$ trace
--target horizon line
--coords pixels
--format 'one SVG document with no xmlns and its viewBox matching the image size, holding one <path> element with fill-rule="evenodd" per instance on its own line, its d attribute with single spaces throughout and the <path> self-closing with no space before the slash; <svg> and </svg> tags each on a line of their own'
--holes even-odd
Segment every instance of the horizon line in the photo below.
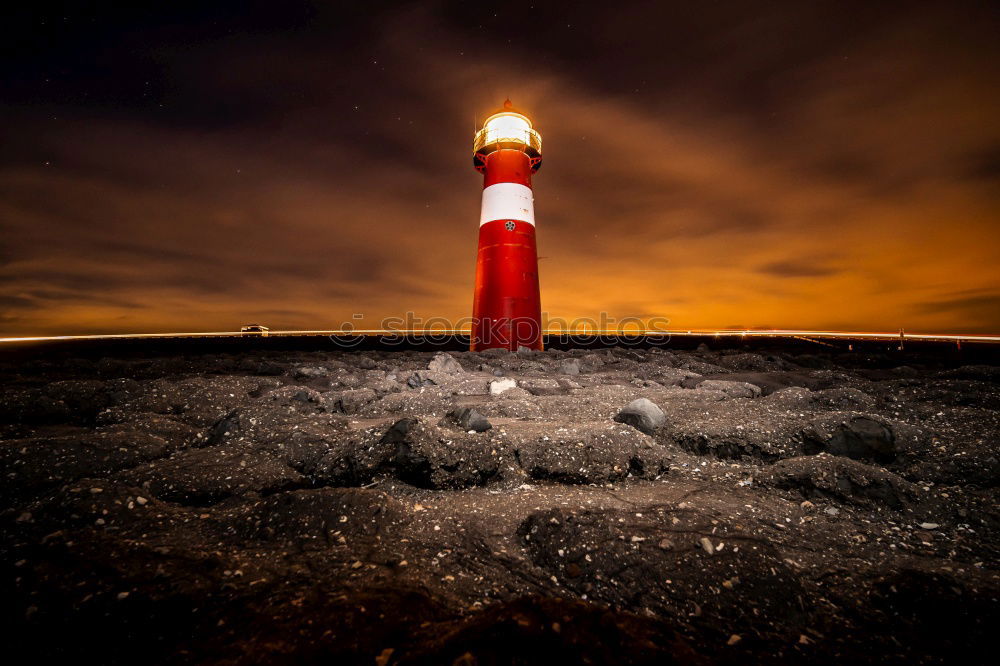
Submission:
<svg viewBox="0 0 1000 666">
<path fill-rule="evenodd" d="M 667 336 L 690 337 L 802 337 L 838 339 L 939 341 L 1000 343 L 1000 335 L 982 334 L 942 334 L 894 332 L 834 331 L 820 331 L 789 329 L 688 329 L 662 330 L 642 329 L 638 330 L 584 329 L 573 331 L 546 329 L 541 333 L 546 336 L 571 336 L 662 337 Z M 0 337 L 0 343 L 61 341 L 190 338 L 207 337 L 284 337 L 314 335 L 339 336 L 399 336 L 403 335 L 448 336 L 472 334 L 470 329 L 431 329 L 387 329 L 269 330 L 265 335 L 255 332 L 228 331 L 202 332 L 83 334 L 75 335 L 33 336 L 14 336 Z"/>
</svg>

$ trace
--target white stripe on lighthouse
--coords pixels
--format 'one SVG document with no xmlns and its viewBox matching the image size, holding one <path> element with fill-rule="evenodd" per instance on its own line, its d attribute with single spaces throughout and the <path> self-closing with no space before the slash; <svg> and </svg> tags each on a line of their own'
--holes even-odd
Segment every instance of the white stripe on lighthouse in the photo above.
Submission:
<svg viewBox="0 0 1000 666">
<path fill-rule="evenodd" d="M 531 188 L 517 183 L 502 182 L 491 185 L 483 190 L 480 226 L 495 220 L 519 220 L 535 226 L 533 204 L 533 194 Z"/>
</svg>

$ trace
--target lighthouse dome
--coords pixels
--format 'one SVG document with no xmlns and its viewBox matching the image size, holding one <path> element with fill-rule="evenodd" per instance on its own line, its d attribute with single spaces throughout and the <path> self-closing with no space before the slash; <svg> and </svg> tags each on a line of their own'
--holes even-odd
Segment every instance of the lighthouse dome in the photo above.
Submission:
<svg viewBox="0 0 1000 666">
<path fill-rule="evenodd" d="M 515 109 L 509 99 L 504 102 L 503 107 L 486 118 L 481 129 L 474 136 L 474 164 L 479 170 L 486 155 L 499 149 L 511 149 L 520 150 L 533 159 L 533 171 L 537 171 L 541 158 L 541 136 L 532 126 L 531 120 L 523 113 Z"/>
</svg>

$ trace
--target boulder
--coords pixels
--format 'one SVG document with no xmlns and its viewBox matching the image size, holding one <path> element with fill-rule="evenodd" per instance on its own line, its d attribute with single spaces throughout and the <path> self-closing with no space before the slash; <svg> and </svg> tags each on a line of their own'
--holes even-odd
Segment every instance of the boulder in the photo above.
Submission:
<svg viewBox="0 0 1000 666">
<path fill-rule="evenodd" d="M 657 405 L 646 398 L 639 398 L 629 403 L 615 416 L 614 421 L 632 426 L 646 434 L 652 434 L 665 423 L 666 418 L 663 412 Z"/>
<path fill-rule="evenodd" d="M 862 460 L 871 460 L 882 463 L 892 462 L 897 455 L 896 437 L 891 424 L 883 419 L 869 415 L 848 413 L 817 418 L 809 423 L 801 432 L 805 453 L 810 455 L 822 452 Z"/>
<path fill-rule="evenodd" d="M 428 370 L 435 372 L 439 372 L 447 374 L 455 374 L 464 372 L 464 370 L 457 360 L 449 354 L 442 352 L 438 352 L 428 364 Z"/>
<path fill-rule="evenodd" d="M 416 371 L 406 379 L 406 385 L 410 388 L 417 388 L 441 384 L 445 381 L 446 374 L 435 371 L 430 370 L 426 371 Z"/>
</svg>

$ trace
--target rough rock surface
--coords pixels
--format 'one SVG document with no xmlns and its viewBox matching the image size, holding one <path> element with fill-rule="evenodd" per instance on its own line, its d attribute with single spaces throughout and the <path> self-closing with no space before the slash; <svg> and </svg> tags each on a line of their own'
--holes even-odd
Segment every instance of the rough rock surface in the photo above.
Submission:
<svg viewBox="0 0 1000 666">
<path fill-rule="evenodd" d="M 441 352 L 434 355 L 428 365 L 428 371 L 450 374 L 462 373 L 464 370 L 461 365 L 454 357 L 447 353 Z"/>
<path fill-rule="evenodd" d="M 828 501 L 833 500 L 863 505 L 882 505 L 899 510 L 919 495 L 918 488 L 904 479 L 880 467 L 866 464 L 846 458 L 831 456 L 825 452 L 812 456 L 806 456 L 782 460 L 761 470 L 754 478 L 763 485 L 799 491 L 806 500 Z"/>
<path fill-rule="evenodd" d="M 720 391 L 729 397 L 742 398 L 753 398 L 761 396 L 761 390 L 757 385 L 746 382 L 718 380 L 708 379 L 699 383 L 696 387 L 702 390 L 713 390 Z"/>
<path fill-rule="evenodd" d="M 615 417 L 615 421 L 632 426 L 646 434 L 651 435 L 666 422 L 666 418 L 661 408 L 646 398 L 639 398 L 626 405 Z"/>
<path fill-rule="evenodd" d="M 0 357 L 0 597 L 5 627 L 36 663 L 208 663 L 507 664 L 988 663 L 1000 614 L 1000 438 L 1000 372 L 989 355 L 950 352 L 840 349 L 801 345 L 768 349 L 619 348 L 541 352 L 267 351 L 253 345 L 233 353 L 90 356 L 45 351 Z"/>
<path fill-rule="evenodd" d="M 469 407 L 462 407 L 448 414 L 456 424 L 465 430 L 471 430 L 477 432 L 484 432 L 492 427 L 487 418 L 476 410 Z"/>
</svg>

